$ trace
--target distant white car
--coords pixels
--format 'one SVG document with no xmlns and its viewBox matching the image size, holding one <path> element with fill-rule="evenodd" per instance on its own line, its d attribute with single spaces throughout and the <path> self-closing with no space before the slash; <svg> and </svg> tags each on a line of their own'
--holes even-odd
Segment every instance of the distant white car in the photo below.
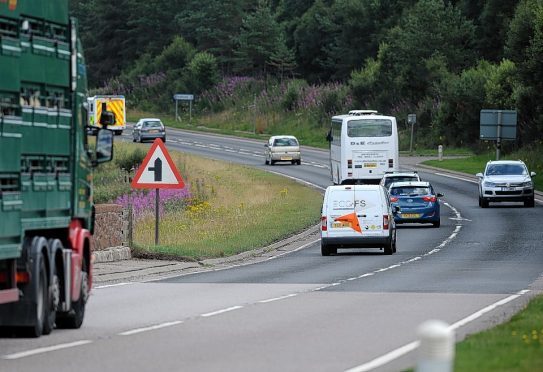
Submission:
<svg viewBox="0 0 543 372">
<path fill-rule="evenodd" d="M 384 186 L 387 191 L 389 187 L 392 183 L 399 182 L 410 182 L 421 181 L 420 176 L 415 172 L 390 172 L 392 173 L 387 173 L 381 178 L 380 185 Z"/>
<path fill-rule="evenodd" d="M 489 206 L 489 202 L 501 202 L 506 201 L 523 202 L 525 207 L 534 207 L 534 184 L 531 178 L 535 176 L 536 172 L 529 172 L 525 163 L 519 160 L 504 160 L 502 161 L 489 161 L 486 165 L 484 173 L 477 173 L 476 175 L 479 179 L 479 206 L 485 208 Z"/>
<path fill-rule="evenodd" d="M 299 143 L 296 137 L 288 135 L 281 135 L 279 136 L 272 136 L 265 145 L 265 164 L 273 165 L 277 162 L 289 162 L 293 164 L 301 165 L 301 155 Z"/>
</svg>

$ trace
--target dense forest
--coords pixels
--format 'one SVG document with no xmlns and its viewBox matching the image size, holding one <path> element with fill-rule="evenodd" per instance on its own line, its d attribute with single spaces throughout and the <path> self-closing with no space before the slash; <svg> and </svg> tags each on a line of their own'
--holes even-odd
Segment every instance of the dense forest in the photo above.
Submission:
<svg viewBox="0 0 543 372">
<path fill-rule="evenodd" d="M 242 102 L 258 101 L 259 110 L 272 110 L 295 113 L 310 111 L 323 118 L 316 125 L 325 125 L 330 115 L 356 108 L 371 108 L 403 118 L 411 111 L 418 115 L 417 125 L 425 131 L 428 144 L 441 143 L 458 146 L 473 146 L 479 143 L 479 113 L 481 109 L 516 109 L 518 113 L 518 145 L 541 144 L 543 127 L 543 0 L 261 0 L 257 1 L 239 0 L 71 0 L 72 12 L 79 20 L 88 66 L 91 87 L 99 92 L 126 94 L 130 106 L 162 112 L 170 107 L 172 94 L 178 92 L 197 94 L 196 109 L 206 113 L 234 109 Z"/>
</svg>

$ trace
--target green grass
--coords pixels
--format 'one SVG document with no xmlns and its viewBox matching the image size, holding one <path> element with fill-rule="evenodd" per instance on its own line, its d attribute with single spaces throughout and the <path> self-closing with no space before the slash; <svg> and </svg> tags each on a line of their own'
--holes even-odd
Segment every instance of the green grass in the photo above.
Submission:
<svg viewBox="0 0 543 372">
<path fill-rule="evenodd" d="M 538 296 L 531 301 L 526 309 L 516 315 L 508 322 L 489 330 L 469 337 L 456 346 L 455 371 L 467 372 L 504 371 L 523 371 L 530 372 L 543 370 L 543 296 Z"/>
<path fill-rule="evenodd" d="M 145 215 L 134 224 L 134 252 L 135 256 L 196 259 L 227 256 L 265 246 L 318 223 L 322 204 L 322 196 L 318 191 L 280 176 L 252 168 L 172 151 L 171 155 L 192 195 L 191 199 L 166 210 L 160 221 L 159 231 L 160 245 L 154 246 L 155 221 L 153 212 Z M 94 175 L 95 187 L 95 201 L 103 203 L 112 201 L 131 190 L 126 178 L 128 174 L 120 168 L 128 168 L 132 162 L 141 161 L 146 152 L 141 150 L 146 148 L 139 144 L 116 142 L 113 161 L 98 168 Z"/>
</svg>

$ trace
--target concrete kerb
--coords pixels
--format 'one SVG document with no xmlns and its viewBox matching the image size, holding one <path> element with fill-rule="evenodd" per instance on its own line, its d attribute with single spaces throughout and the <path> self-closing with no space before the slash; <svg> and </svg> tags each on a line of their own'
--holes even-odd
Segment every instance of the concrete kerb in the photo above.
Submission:
<svg viewBox="0 0 543 372">
<path fill-rule="evenodd" d="M 285 252 L 296 249 L 305 243 L 310 237 L 318 234 L 320 225 L 315 225 L 301 232 L 267 246 L 240 253 L 236 255 L 225 257 L 201 260 L 198 263 L 203 266 L 215 266 L 225 264 L 233 264 L 239 262 L 245 261 L 252 258 L 265 256 L 267 258 L 275 254 Z M 101 251 L 95 251 L 93 254 L 93 263 L 113 262 L 123 260 L 128 260 L 132 258 L 130 247 L 123 246 L 121 247 L 114 247 Z M 298 242 L 301 244 L 294 244 Z"/>
</svg>

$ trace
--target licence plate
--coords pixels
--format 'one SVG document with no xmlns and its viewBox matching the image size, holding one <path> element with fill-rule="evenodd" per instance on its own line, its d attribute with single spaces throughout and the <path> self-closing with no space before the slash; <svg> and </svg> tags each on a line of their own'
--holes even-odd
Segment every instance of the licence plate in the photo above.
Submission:
<svg viewBox="0 0 543 372">
<path fill-rule="evenodd" d="M 149 133 L 157 133 L 160 131 L 156 130 L 150 130 Z"/>
<path fill-rule="evenodd" d="M 366 168 L 375 168 L 377 167 L 377 163 L 365 163 L 364 166 Z"/>
<path fill-rule="evenodd" d="M 419 218 L 420 216 L 420 214 L 414 213 L 403 213 L 401 214 L 402 218 Z"/>
<path fill-rule="evenodd" d="M 502 186 L 501 191 L 513 191 L 516 189 L 512 187 L 503 187 Z"/>
<path fill-rule="evenodd" d="M 335 228 L 349 228 L 351 227 L 351 223 L 349 222 L 333 222 L 332 227 Z"/>
<path fill-rule="evenodd" d="M 292 157 L 287 156 L 283 156 L 282 155 L 281 160 L 286 161 L 288 161 L 292 160 Z"/>
</svg>

